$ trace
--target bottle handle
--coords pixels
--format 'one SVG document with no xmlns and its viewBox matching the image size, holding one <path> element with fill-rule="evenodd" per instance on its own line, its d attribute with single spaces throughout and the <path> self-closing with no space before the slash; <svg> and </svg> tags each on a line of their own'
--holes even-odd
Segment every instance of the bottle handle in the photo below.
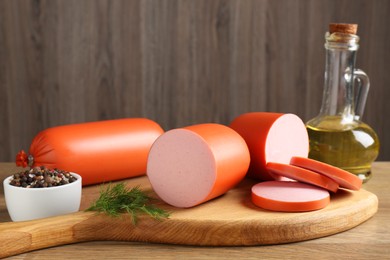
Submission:
<svg viewBox="0 0 390 260">
<path fill-rule="evenodd" d="M 359 120 L 361 119 L 363 115 L 366 102 L 370 86 L 370 83 L 369 78 L 365 72 L 359 69 L 355 69 L 354 72 L 353 81 L 357 83 L 358 84 L 354 84 L 355 98 L 355 118 Z"/>
</svg>

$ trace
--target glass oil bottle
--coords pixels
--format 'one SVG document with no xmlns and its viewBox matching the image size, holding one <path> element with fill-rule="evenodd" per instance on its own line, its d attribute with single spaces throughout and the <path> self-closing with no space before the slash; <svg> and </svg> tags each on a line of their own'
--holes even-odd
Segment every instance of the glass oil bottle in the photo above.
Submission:
<svg viewBox="0 0 390 260">
<path fill-rule="evenodd" d="M 326 61 L 325 74 L 325 80 L 322 103 L 320 113 L 314 118 L 307 122 L 306 126 L 308 131 L 310 143 L 310 148 L 309 157 L 341 168 L 359 176 L 365 183 L 372 177 L 371 164 L 377 158 L 379 151 L 379 140 L 377 135 L 371 127 L 361 121 L 369 88 L 369 78 L 363 71 L 355 68 L 356 53 L 359 47 L 359 38 L 356 34 L 357 29 L 357 25 L 351 24 L 331 24 L 330 29 L 325 36 Z"/>
</svg>

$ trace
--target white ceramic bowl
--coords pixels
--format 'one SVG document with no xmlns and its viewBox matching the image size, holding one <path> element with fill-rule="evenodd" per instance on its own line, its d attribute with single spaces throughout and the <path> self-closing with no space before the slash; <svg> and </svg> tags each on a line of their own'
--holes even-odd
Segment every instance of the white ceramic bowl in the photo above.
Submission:
<svg viewBox="0 0 390 260">
<path fill-rule="evenodd" d="M 10 182 L 13 176 L 7 177 L 3 182 L 6 205 L 10 216 L 13 221 L 24 221 L 54 216 L 76 212 L 79 210 L 81 200 L 82 186 L 82 179 L 80 175 L 74 173 L 70 173 L 78 179 L 74 182 L 56 187 L 36 188 L 27 188 L 10 185 Z"/>
</svg>

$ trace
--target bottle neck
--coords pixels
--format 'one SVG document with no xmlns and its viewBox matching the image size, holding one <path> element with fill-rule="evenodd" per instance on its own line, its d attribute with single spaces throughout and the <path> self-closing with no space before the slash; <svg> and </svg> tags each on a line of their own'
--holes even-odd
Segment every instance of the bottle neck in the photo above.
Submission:
<svg viewBox="0 0 390 260">
<path fill-rule="evenodd" d="M 340 117 L 345 121 L 353 121 L 355 116 L 354 92 L 353 85 L 353 74 L 355 67 L 356 53 L 358 49 L 358 39 L 356 35 L 349 35 L 331 34 L 327 33 L 325 46 L 326 50 L 325 80 L 323 98 L 320 113 L 321 116 L 335 116 Z M 348 39 L 342 38 L 342 36 L 349 37 Z"/>
</svg>

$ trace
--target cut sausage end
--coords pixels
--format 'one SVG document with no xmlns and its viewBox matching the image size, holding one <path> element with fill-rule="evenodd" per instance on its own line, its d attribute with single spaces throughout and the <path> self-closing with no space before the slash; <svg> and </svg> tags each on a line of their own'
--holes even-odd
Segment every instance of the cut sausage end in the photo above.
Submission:
<svg viewBox="0 0 390 260">
<path fill-rule="evenodd" d="M 249 167 L 250 157 L 246 143 L 238 133 L 226 126 L 218 124 L 200 124 L 190 126 L 180 129 L 175 129 L 167 132 L 158 138 L 153 145 L 149 153 L 147 168 L 147 173 L 152 187 L 160 198 L 167 203 L 177 207 L 185 208 L 195 206 L 217 197 L 223 194 L 238 184 L 244 177 Z"/>
<path fill-rule="evenodd" d="M 216 165 L 214 157 L 208 145 L 200 136 L 193 132 L 185 129 L 175 129 L 167 132 L 158 138 L 149 152 L 147 168 L 147 175 L 153 189 L 161 199 L 172 206 L 185 208 L 194 206 L 203 202 L 210 192 L 216 179 Z"/>
<path fill-rule="evenodd" d="M 275 162 L 288 164 L 293 156 L 307 157 L 309 150 L 309 140 L 307 131 L 304 123 L 299 117 L 293 114 L 287 114 L 264 112 L 253 112 L 240 115 L 231 122 L 230 127 L 239 133 L 243 137 L 247 144 L 251 155 L 251 165 L 248 173 L 250 177 L 255 177 L 262 180 L 274 180 L 273 176 L 266 170 L 266 162 Z"/>
<path fill-rule="evenodd" d="M 276 162 L 285 164 L 289 164 L 291 159 L 293 156 L 306 157 L 308 156 L 309 148 L 309 140 L 306 128 L 304 124 L 301 119 L 297 116 L 293 114 L 284 114 L 277 118 L 270 128 L 268 134 L 266 138 L 265 149 L 265 162 Z"/>
<path fill-rule="evenodd" d="M 327 206 L 330 202 L 330 197 L 329 192 L 323 189 L 310 185 L 298 182 L 276 181 L 268 181 L 257 184 L 252 187 L 252 202 L 257 206 L 268 210 L 288 212 L 300 212 L 318 210 Z"/>
</svg>

